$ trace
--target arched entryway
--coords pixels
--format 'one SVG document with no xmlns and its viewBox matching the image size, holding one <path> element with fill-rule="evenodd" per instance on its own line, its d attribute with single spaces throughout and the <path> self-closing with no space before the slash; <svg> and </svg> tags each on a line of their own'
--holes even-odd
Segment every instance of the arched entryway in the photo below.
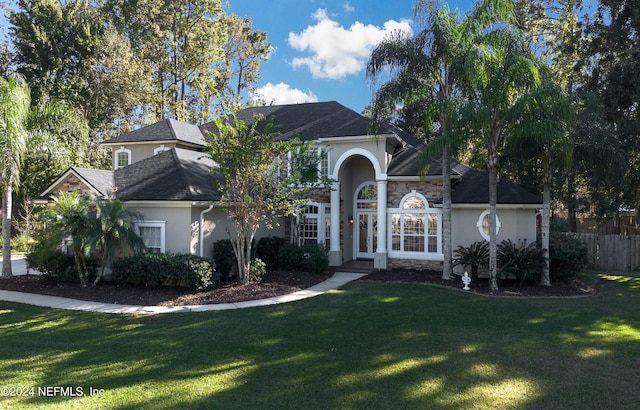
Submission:
<svg viewBox="0 0 640 410">
<path fill-rule="evenodd" d="M 387 258 L 386 237 L 386 221 L 387 175 L 382 171 L 381 160 L 373 152 L 360 148 L 352 148 L 341 154 L 333 166 L 331 176 L 333 180 L 331 195 L 331 220 L 339 222 L 339 229 L 333 229 L 333 222 L 331 233 L 330 262 L 334 267 L 354 259 L 366 259 L 373 260 L 376 268 L 386 269 Z"/>
</svg>

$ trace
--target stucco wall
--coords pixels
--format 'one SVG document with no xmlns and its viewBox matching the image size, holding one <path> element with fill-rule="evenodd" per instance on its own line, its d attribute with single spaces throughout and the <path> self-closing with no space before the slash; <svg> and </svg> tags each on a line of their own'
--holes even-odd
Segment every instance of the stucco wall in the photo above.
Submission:
<svg viewBox="0 0 640 410">
<path fill-rule="evenodd" d="M 197 235 L 197 228 L 192 224 L 191 213 L 191 208 L 188 206 L 174 207 L 146 205 L 139 205 L 127 203 L 128 207 L 137 209 L 143 214 L 145 222 L 158 221 L 165 221 L 165 252 L 170 253 L 192 253 L 192 239 L 194 234 Z"/>
<path fill-rule="evenodd" d="M 535 210 L 531 209 L 504 209 L 498 208 L 497 215 L 501 224 L 497 237 L 498 243 L 506 239 L 510 239 L 515 242 L 526 240 L 527 244 L 536 240 Z M 478 230 L 477 224 L 480 216 L 488 207 L 475 208 L 452 209 L 452 240 L 455 249 L 458 245 L 466 246 L 476 241 L 480 241 L 485 240 Z"/>
<path fill-rule="evenodd" d="M 226 212 L 219 208 L 216 208 L 204 214 L 205 218 L 204 229 L 204 252 L 203 256 L 211 259 L 213 250 L 213 244 L 220 240 L 229 239 L 227 228 L 233 233 L 233 226 Z M 273 229 L 269 229 L 264 225 L 259 228 L 256 234 L 256 242 L 261 238 L 267 236 L 275 236 L 285 238 L 285 226 L 284 219 L 280 218 L 275 225 L 274 223 Z M 206 207 L 194 207 L 192 213 L 192 217 L 197 226 L 199 225 L 200 213 Z M 193 248 L 195 255 L 199 253 L 199 235 L 196 227 L 195 236 L 193 240 Z"/>
<path fill-rule="evenodd" d="M 112 146 L 112 153 L 113 169 L 116 163 L 115 152 L 119 150 L 123 146 L 131 151 L 131 162 L 132 164 L 153 156 L 154 154 L 154 150 L 161 147 L 162 144 L 167 148 L 175 148 L 176 144 L 173 142 L 168 142 L 164 144 L 157 143 L 149 144 L 126 144 L 126 143 L 121 146 Z"/>
</svg>

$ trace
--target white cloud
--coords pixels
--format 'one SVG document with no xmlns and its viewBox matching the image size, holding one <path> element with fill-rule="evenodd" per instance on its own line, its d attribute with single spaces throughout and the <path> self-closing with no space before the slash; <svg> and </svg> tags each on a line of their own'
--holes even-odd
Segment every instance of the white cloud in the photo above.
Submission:
<svg viewBox="0 0 640 410">
<path fill-rule="evenodd" d="M 355 11 L 355 7 L 351 5 L 349 1 L 346 2 L 342 5 L 344 6 L 342 6 L 346 13 L 354 12 Z"/>
<path fill-rule="evenodd" d="M 371 25 L 365 25 L 359 22 L 355 22 L 347 29 L 337 23 L 328 16 L 326 9 L 318 9 L 312 16 L 317 22 L 314 26 L 309 26 L 299 34 L 289 33 L 288 44 L 298 51 L 308 51 L 311 55 L 307 57 L 297 57 L 290 62 L 294 68 L 306 66 L 315 78 L 341 79 L 347 76 L 359 73 L 363 68 L 373 49 L 383 38 L 387 34 L 394 30 L 400 30 L 412 32 L 409 20 L 403 20 L 399 22 L 392 20 L 385 22 L 383 27 Z"/>
<path fill-rule="evenodd" d="M 269 104 L 291 104 L 313 102 L 317 102 L 318 98 L 313 92 L 309 91 L 306 93 L 298 89 L 292 88 L 287 84 L 283 83 L 273 84 L 269 82 L 264 86 L 257 89 L 250 96 L 252 100 L 262 100 Z"/>
</svg>

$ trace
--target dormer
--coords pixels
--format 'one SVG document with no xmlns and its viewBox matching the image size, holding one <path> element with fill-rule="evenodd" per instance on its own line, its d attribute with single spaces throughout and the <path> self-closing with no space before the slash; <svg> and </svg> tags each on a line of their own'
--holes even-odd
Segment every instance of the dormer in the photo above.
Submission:
<svg viewBox="0 0 640 410">
<path fill-rule="evenodd" d="M 112 170 L 119 169 L 174 148 L 180 148 L 194 151 L 203 152 L 207 150 L 207 146 L 203 134 L 197 126 L 172 119 L 167 119 L 154 124 L 143 127 L 103 142 L 103 146 L 112 147 Z"/>
</svg>

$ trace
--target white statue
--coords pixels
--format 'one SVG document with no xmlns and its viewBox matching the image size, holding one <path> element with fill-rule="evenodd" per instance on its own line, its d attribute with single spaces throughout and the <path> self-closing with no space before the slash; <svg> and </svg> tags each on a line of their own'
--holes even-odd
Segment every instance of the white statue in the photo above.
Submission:
<svg viewBox="0 0 640 410">
<path fill-rule="evenodd" d="M 465 271 L 465 272 L 461 279 L 464 285 L 463 290 L 470 290 L 469 285 L 471 282 L 471 278 L 468 273 L 468 272 Z"/>
</svg>

